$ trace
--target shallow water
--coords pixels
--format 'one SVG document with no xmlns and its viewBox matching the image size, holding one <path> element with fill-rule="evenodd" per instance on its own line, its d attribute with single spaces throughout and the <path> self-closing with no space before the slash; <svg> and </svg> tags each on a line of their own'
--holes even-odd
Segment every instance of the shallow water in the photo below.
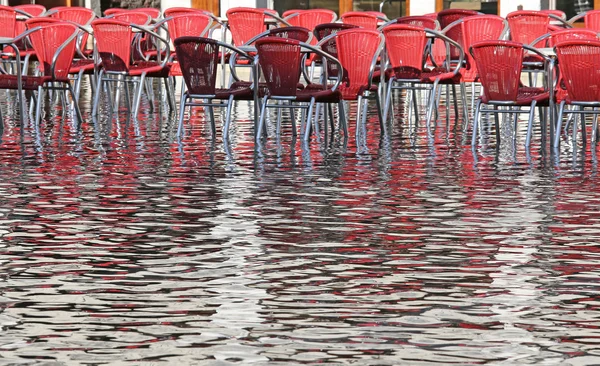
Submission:
<svg viewBox="0 0 600 366">
<path fill-rule="evenodd" d="M 292 139 L 285 113 L 282 139 L 271 138 L 255 152 L 248 104 L 238 102 L 230 145 L 222 142 L 220 128 L 214 141 L 200 108 L 185 123 L 185 135 L 178 141 L 176 117 L 149 111 L 146 99 L 138 122 L 128 121 L 124 113 L 92 120 L 85 106 L 86 121 L 80 129 L 57 114 L 61 108 L 52 107 L 38 130 L 29 124 L 20 132 L 11 101 L 3 107 L 4 125 L 0 157 L 0 365 L 111 364 L 284 365 L 299 364 L 365 365 L 516 364 L 565 365 L 600 364 L 600 255 L 597 244 L 600 237 L 596 148 L 563 142 L 558 157 L 539 143 L 539 127 L 529 154 L 524 147 L 524 123 L 519 123 L 518 142 L 513 146 L 508 128 L 497 150 L 493 130 L 485 133 L 490 143 L 471 152 L 470 132 L 462 133 L 462 121 L 445 121 L 445 109 L 429 137 L 423 122 L 415 127 L 398 107 L 390 139 L 380 139 L 375 113 L 371 113 L 365 147 L 357 150 L 353 136 L 346 145 L 339 138 L 327 145 L 313 141 L 308 146 Z"/>
</svg>

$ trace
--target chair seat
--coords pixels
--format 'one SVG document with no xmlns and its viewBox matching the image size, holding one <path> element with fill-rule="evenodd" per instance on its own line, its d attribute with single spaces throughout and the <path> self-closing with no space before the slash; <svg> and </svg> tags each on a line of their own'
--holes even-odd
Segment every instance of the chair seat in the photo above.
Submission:
<svg viewBox="0 0 600 366">
<path fill-rule="evenodd" d="M 38 87 L 41 86 L 46 82 L 50 82 L 51 81 L 67 83 L 69 82 L 69 78 L 58 78 L 53 80 L 53 78 L 49 76 L 22 76 L 22 90 L 37 90 Z M 18 80 L 16 75 L 8 74 L 0 74 L 0 89 L 11 89 L 15 90 L 18 89 Z"/>
<path fill-rule="evenodd" d="M 82 69 L 85 73 L 92 72 L 93 72 L 94 68 L 94 62 L 93 60 L 85 59 L 74 60 L 69 71 L 70 74 L 74 74 L 79 73 Z"/>
<path fill-rule="evenodd" d="M 230 88 L 217 88 L 214 95 L 216 95 L 211 99 L 217 99 L 226 100 L 232 95 L 234 96 L 234 100 L 254 100 L 254 91 L 248 86 L 251 84 L 244 82 L 237 82 L 232 84 Z M 207 98 L 202 95 L 197 95 L 190 93 L 191 97 L 203 98 Z"/>
<path fill-rule="evenodd" d="M 130 66 L 128 71 L 128 75 L 133 76 L 138 76 L 142 74 L 142 73 L 146 73 L 148 77 L 157 77 L 161 78 L 168 77 L 170 69 L 169 65 L 162 67 L 158 62 L 152 61 L 138 61 Z"/>
<path fill-rule="evenodd" d="M 310 84 L 302 89 L 296 92 L 296 102 L 310 102 L 313 97 L 315 98 L 315 102 L 320 103 L 337 103 L 341 98 L 341 94 L 339 90 L 332 91 L 330 86 L 325 86 L 321 84 Z"/>
<path fill-rule="evenodd" d="M 514 105 L 524 106 L 531 104 L 534 100 L 540 105 L 546 105 L 549 101 L 549 92 L 544 90 L 543 88 L 529 87 L 520 87 L 518 90 L 517 101 L 512 101 Z M 488 104 L 500 103 L 501 101 L 488 100 L 484 94 L 481 98 L 483 103 Z"/>
</svg>

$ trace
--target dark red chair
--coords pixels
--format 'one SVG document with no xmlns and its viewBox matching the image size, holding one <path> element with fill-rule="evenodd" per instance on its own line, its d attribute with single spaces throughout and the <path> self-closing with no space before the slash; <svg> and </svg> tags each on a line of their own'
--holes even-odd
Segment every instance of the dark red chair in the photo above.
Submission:
<svg viewBox="0 0 600 366">
<path fill-rule="evenodd" d="M 522 59 L 525 50 L 534 53 L 550 62 L 546 57 L 533 48 L 514 41 L 506 41 L 496 40 L 479 42 L 472 45 L 470 51 L 479 73 L 481 83 L 483 87 L 483 95 L 477 100 L 473 122 L 472 145 L 476 147 L 479 118 L 480 112 L 505 113 L 529 113 L 528 127 L 526 141 L 527 149 L 530 144 L 536 105 L 549 105 L 553 108 L 548 87 L 527 87 L 521 85 L 521 73 L 523 66 Z M 500 132 L 499 119 L 496 117 L 496 130 L 497 144 L 500 145 Z M 499 106 L 519 108 L 517 109 L 498 110 Z M 482 109 L 481 104 L 492 105 L 493 109 Z M 521 111 L 522 106 L 529 106 L 529 110 Z M 516 128 L 514 137 L 516 140 Z"/>
<path fill-rule="evenodd" d="M 134 82 L 138 84 L 133 104 L 133 117 L 137 118 L 145 77 L 164 79 L 170 108 L 174 109 L 174 103 L 171 99 L 171 94 L 168 80 L 169 72 L 168 60 L 170 51 L 168 47 L 165 47 L 166 57 L 161 61 L 152 61 L 148 60 L 132 61 L 132 42 L 134 29 L 139 32 L 158 40 L 168 46 L 168 41 L 156 33 L 141 27 L 124 22 L 110 19 L 99 19 L 92 22 L 97 51 L 100 61 L 100 70 L 93 108 L 93 116 L 97 113 L 100 95 L 103 89 L 103 82 Z"/>
<path fill-rule="evenodd" d="M 339 103 L 341 99 L 341 93 L 337 90 L 340 83 L 340 79 L 331 87 L 324 87 L 320 89 L 307 88 L 303 89 L 298 88 L 298 83 L 304 66 L 302 48 L 308 51 L 314 52 L 341 67 L 340 63 L 335 58 L 312 46 L 294 39 L 285 39 L 277 37 L 268 37 L 256 41 L 258 61 L 262 74 L 265 79 L 266 91 L 263 100 L 256 137 L 257 143 L 260 143 L 266 114 L 269 100 L 275 100 L 280 103 L 284 101 L 296 103 L 308 103 L 308 105 L 293 105 L 294 108 L 308 108 L 306 127 L 303 138 L 308 141 L 312 117 L 315 103 Z M 314 129 L 318 139 L 319 138 L 318 121 L 314 118 Z M 293 135 L 297 134 L 295 120 L 292 113 L 292 121 Z M 280 135 L 280 119 L 278 119 L 277 134 Z M 279 104 L 271 106 L 281 108 Z"/>
<path fill-rule="evenodd" d="M 557 124 L 554 139 L 554 149 L 559 148 L 562 119 L 564 114 L 582 114 L 591 113 L 597 116 L 600 105 L 600 78 L 598 72 L 600 68 L 600 41 L 596 40 L 571 40 L 558 43 L 555 47 L 556 54 L 559 64 L 563 83 L 567 92 L 560 102 Z M 583 142 L 586 142 L 585 118 L 580 118 Z M 592 142 L 596 142 L 597 118 L 594 119 Z M 573 140 L 576 136 L 577 126 L 573 126 Z M 573 106 L 577 109 L 565 109 L 565 105 Z"/>
<path fill-rule="evenodd" d="M 216 88 L 216 74 L 220 58 L 220 53 L 224 48 L 245 58 L 252 59 L 252 57 L 234 46 L 208 38 L 200 37 L 179 37 L 174 41 L 176 54 L 181 66 L 182 73 L 187 89 L 181 96 L 179 118 L 178 137 L 182 133 L 185 108 L 193 106 L 205 106 L 209 108 L 209 115 L 213 136 L 216 134 L 216 129 L 213 110 L 213 106 L 226 106 L 227 110 L 223 130 L 223 139 L 227 140 L 232 110 L 234 101 L 239 100 L 254 100 L 255 96 L 251 85 L 234 83 L 228 88 Z M 213 103 L 214 99 L 225 101 L 220 103 Z"/>
<path fill-rule="evenodd" d="M 433 30 L 440 30 L 440 26 L 439 22 L 435 19 L 431 17 L 423 16 L 404 16 L 389 22 L 389 23 L 394 24 L 402 24 L 406 25 L 417 26 L 421 28 Z"/>
</svg>

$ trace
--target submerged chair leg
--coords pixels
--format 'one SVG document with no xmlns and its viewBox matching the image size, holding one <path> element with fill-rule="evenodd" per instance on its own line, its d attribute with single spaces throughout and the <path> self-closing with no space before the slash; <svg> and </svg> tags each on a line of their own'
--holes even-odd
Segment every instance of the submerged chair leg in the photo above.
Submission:
<svg viewBox="0 0 600 366">
<path fill-rule="evenodd" d="M 472 136 L 472 147 L 474 148 L 477 144 L 477 134 L 479 121 L 479 117 L 481 104 L 481 99 L 478 99 L 476 103 L 474 115 L 473 119 Z"/>
<path fill-rule="evenodd" d="M 133 110 L 133 118 L 137 120 L 141 98 L 141 95 L 143 91 L 144 87 L 144 82 L 146 74 L 147 73 L 141 73 L 137 91 L 135 98 Z"/>
<path fill-rule="evenodd" d="M 263 97 L 263 101 L 257 129 L 256 138 L 256 142 L 259 143 L 262 136 L 262 132 L 263 130 L 266 111 L 267 106 L 268 96 Z"/>
<path fill-rule="evenodd" d="M 560 104 L 559 109 L 555 131 L 554 142 L 554 149 L 558 149 L 560 141 L 560 137 L 562 121 L 563 117 L 565 104 L 567 102 L 563 101 Z"/>
<path fill-rule="evenodd" d="M 178 127 L 177 136 L 180 137 L 182 133 L 183 127 L 183 123 L 185 110 L 188 96 L 186 92 L 181 95 L 180 102 L 179 122 Z"/>
<path fill-rule="evenodd" d="M 528 148 L 530 147 L 532 131 L 533 129 L 533 121 L 535 114 L 535 110 L 536 102 L 535 100 L 531 102 L 530 109 L 530 113 L 528 123 L 528 128 L 526 138 L 526 147 Z"/>
<path fill-rule="evenodd" d="M 348 137 L 348 126 L 345 111 L 344 102 L 345 101 L 341 100 L 338 103 L 338 112 L 340 120 L 340 123 L 343 129 L 344 134 L 344 138 L 347 139 Z"/>
<path fill-rule="evenodd" d="M 92 108 L 92 116 L 96 116 L 98 111 L 98 107 L 101 91 L 102 93 L 103 81 L 103 77 L 104 71 L 100 69 L 98 80 L 98 85 L 96 89 L 96 93 L 94 97 L 94 100 Z"/>
<path fill-rule="evenodd" d="M 223 138 L 224 142 L 227 141 L 229 134 L 230 125 L 231 119 L 231 114 L 233 106 L 234 101 L 233 100 L 234 96 L 230 94 L 228 101 L 226 112 L 226 114 L 225 123 L 223 129 Z"/>
</svg>

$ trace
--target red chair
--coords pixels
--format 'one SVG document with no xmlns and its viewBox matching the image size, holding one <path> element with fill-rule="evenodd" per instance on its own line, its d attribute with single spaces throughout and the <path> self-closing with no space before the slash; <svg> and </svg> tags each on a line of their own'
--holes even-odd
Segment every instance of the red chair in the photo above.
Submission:
<svg viewBox="0 0 600 366">
<path fill-rule="evenodd" d="M 385 72 L 389 75 L 388 89 L 386 95 L 386 101 L 383 113 L 384 123 L 387 117 L 392 100 L 392 89 L 423 89 L 420 85 L 428 85 L 425 89 L 429 90 L 429 104 L 427 108 L 427 126 L 429 127 L 432 114 L 437 103 L 438 95 L 437 91 L 439 83 L 453 83 L 460 79 L 459 73 L 464 58 L 464 54 L 459 44 L 440 33 L 415 26 L 400 24 L 386 26 L 383 31 L 390 68 Z M 428 37 L 437 38 L 459 49 L 459 58 L 453 69 L 439 67 L 432 69 L 424 67 L 426 56 L 426 46 L 428 42 Z"/>
<path fill-rule="evenodd" d="M 153 20 L 151 16 L 143 12 L 131 11 L 121 12 L 107 16 L 106 19 L 112 19 L 121 21 L 126 22 L 132 24 L 144 26 L 150 24 Z"/>
<path fill-rule="evenodd" d="M 70 21 L 77 24 L 85 26 L 90 24 L 96 17 L 95 13 L 90 9 L 83 7 L 71 7 L 64 6 L 60 7 L 54 7 L 47 11 L 46 16 L 63 20 Z"/>
<path fill-rule="evenodd" d="M 297 103 L 308 103 L 308 105 L 293 105 L 294 108 L 308 108 L 306 130 L 303 138 L 308 141 L 314 103 L 339 103 L 341 95 L 337 89 L 340 83 L 340 79 L 331 87 L 324 87 L 318 90 L 313 88 L 299 89 L 298 84 L 303 67 L 301 48 L 309 50 L 325 58 L 330 62 L 335 62 L 341 67 L 339 61 L 318 49 L 294 39 L 285 39 L 277 37 L 267 37 L 256 41 L 257 57 L 266 85 L 266 90 L 263 100 L 256 137 L 257 144 L 261 139 L 269 100 L 286 101 Z M 292 126 L 294 136 L 296 132 L 295 121 L 292 113 Z M 318 139 L 318 124 L 315 117 L 314 128 Z M 278 117 L 277 134 L 280 134 L 280 120 Z M 279 104 L 273 107 L 281 108 Z"/>
<path fill-rule="evenodd" d="M 506 17 L 510 30 L 510 36 L 512 41 L 519 42 L 523 44 L 529 45 L 537 38 L 547 33 L 550 23 L 550 18 L 549 14 L 541 11 L 516 11 L 508 14 Z"/>
<path fill-rule="evenodd" d="M 401 24 L 415 26 L 426 29 L 433 30 L 440 30 L 440 26 L 439 22 L 435 19 L 430 17 L 424 16 L 404 16 L 389 22 L 395 24 Z"/>
<path fill-rule="evenodd" d="M 347 12 L 342 15 L 340 19 L 345 24 L 350 24 L 358 26 L 366 29 L 377 30 L 380 19 L 374 14 L 369 14 L 369 12 Z"/>
<path fill-rule="evenodd" d="M 41 74 L 36 108 L 36 125 L 41 120 L 41 106 L 43 98 L 43 89 L 49 89 L 68 90 L 74 102 L 73 104 L 79 124 L 83 121 L 78 104 L 78 99 L 70 83 L 69 74 L 76 47 L 76 40 L 79 33 L 79 28 L 71 23 L 61 22 L 34 28 L 28 36 L 39 61 Z"/>
<path fill-rule="evenodd" d="M 42 5 L 38 4 L 23 4 L 21 5 L 17 5 L 12 7 L 15 9 L 20 10 L 25 12 L 31 16 L 32 17 L 36 17 L 41 16 L 46 12 L 46 8 Z"/>
<path fill-rule="evenodd" d="M 250 39 L 265 31 L 266 27 L 265 23 L 267 19 L 272 18 L 272 19 L 283 20 L 271 12 L 261 9 L 237 7 L 238 8 L 232 8 L 227 11 L 228 27 L 231 33 L 234 46 L 240 46 L 246 44 Z"/>
<path fill-rule="evenodd" d="M 553 47 L 557 44 L 562 42 L 576 40 L 598 40 L 598 33 L 592 30 L 584 28 L 572 28 L 548 33 L 538 38 L 532 42 L 531 46 L 535 45 L 539 46 L 548 47 Z"/>
<path fill-rule="evenodd" d="M 335 38 L 338 59 L 343 67 L 344 73 L 339 89 L 344 101 L 356 100 L 358 105 L 356 129 L 355 133 L 358 148 L 361 131 L 366 127 L 368 98 L 373 97 L 376 101 L 379 120 L 382 133 L 385 133 L 381 108 L 377 86 L 372 83 L 377 61 L 384 47 L 384 39 L 382 34 L 375 30 L 358 28 L 340 31 L 328 37 L 332 38 L 325 38 L 319 43 L 322 45 Z M 342 108 L 340 114 L 344 112 Z"/>
<path fill-rule="evenodd" d="M 95 69 L 95 63 L 91 55 L 85 55 L 77 46 L 76 50 L 77 52 L 73 57 L 72 63 L 68 74 L 74 78 L 74 88 L 77 99 L 79 99 L 81 82 L 83 74 L 87 74 L 91 76 L 91 84 L 94 85 L 94 80 L 93 76 Z M 32 29 L 38 27 L 43 27 L 48 25 L 65 23 L 65 21 L 58 19 L 46 17 L 29 18 L 25 23 L 27 29 Z M 79 30 L 80 34 L 86 33 L 86 35 L 89 35 L 88 30 L 82 29 L 84 28 L 73 23 L 69 23 L 76 26 Z"/>
<path fill-rule="evenodd" d="M 555 48 L 557 58 L 560 66 L 561 76 L 567 92 L 560 104 L 556 130 L 554 138 L 554 148 L 558 149 L 560 141 L 560 134 L 563 114 L 584 114 L 589 113 L 598 114 L 597 108 L 600 107 L 600 77 L 598 73 L 600 69 L 600 41 L 596 40 L 571 40 L 558 43 Z M 585 118 L 580 118 L 581 122 L 582 137 L 585 144 L 586 139 Z M 594 120 L 592 142 L 596 142 L 597 120 L 595 117 Z M 566 105 L 577 107 L 575 109 L 565 110 Z M 574 125 L 573 134 L 573 139 L 575 139 L 577 129 Z M 592 108 L 592 110 L 586 110 L 586 108 Z"/>
<path fill-rule="evenodd" d="M 462 40 L 462 27 L 451 27 L 447 30 L 449 26 L 458 20 L 464 18 L 468 16 L 478 15 L 479 13 L 475 11 L 471 10 L 461 9 L 447 9 L 441 11 L 437 13 L 437 19 L 444 34 L 449 38 L 460 44 L 461 44 Z M 450 48 L 450 56 L 452 60 L 458 58 L 459 51 L 454 48 Z"/>
<path fill-rule="evenodd" d="M 583 18 L 585 28 L 596 31 L 596 32 L 600 32 L 600 10 L 590 10 L 579 14 L 575 16 L 568 21 L 568 24 L 572 25 Z"/>
<path fill-rule="evenodd" d="M 157 34 L 144 28 L 124 22 L 110 19 L 99 19 L 92 22 L 97 51 L 101 62 L 93 109 L 93 116 L 97 113 L 100 95 L 103 89 L 103 82 L 114 82 L 127 81 L 134 82 L 134 78 L 139 78 L 137 90 L 135 94 L 133 110 L 133 117 L 137 118 L 145 77 L 164 79 L 167 91 L 169 106 L 174 108 L 168 81 L 169 71 L 168 61 L 169 55 L 169 48 L 165 47 L 166 57 L 161 61 L 151 61 L 145 60 L 132 62 L 132 47 L 131 40 L 133 36 L 134 29 L 162 42 L 164 45 L 168 45 L 168 41 Z"/>
<path fill-rule="evenodd" d="M 522 58 L 525 50 L 537 54 L 541 57 L 545 57 L 533 48 L 514 41 L 504 41 L 496 40 L 476 43 L 469 49 L 479 72 L 480 80 L 483 87 L 483 94 L 477 101 L 473 123 L 472 145 L 476 146 L 479 118 L 480 112 L 507 113 L 529 113 L 528 128 L 526 142 L 526 148 L 530 145 L 535 108 L 536 104 L 545 105 L 551 103 L 549 90 L 545 88 L 527 87 L 521 85 Z M 496 117 L 496 134 L 498 147 L 500 143 L 500 132 L 499 119 Z M 498 106 L 515 107 L 519 109 L 498 110 Z M 482 109 L 481 104 L 492 105 L 493 109 Z M 529 110 L 523 111 L 519 108 L 523 106 L 530 106 Z"/>
<path fill-rule="evenodd" d="M 184 14 L 178 12 L 174 12 L 181 15 L 169 16 L 165 19 L 171 40 L 173 42 L 180 37 L 207 37 L 213 25 L 213 18 L 205 13 L 197 11 Z M 171 61 L 172 61 L 170 74 L 173 76 L 182 76 L 179 62 L 173 62 L 176 58 L 176 53 Z M 165 15 L 169 12 L 165 11 Z"/>
<path fill-rule="evenodd" d="M 216 133 L 216 129 L 213 111 L 213 106 L 227 106 L 225 122 L 223 129 L 223 139 L 227 140 L 232 109 L 234 100 L 254 100 L 254 93 L 251 85 L 242 85 L 234 83 L 228 88 L 221 89 L 216 87 L 216 74 L 220 58 L 220 49 L 225 48 L 248 59 L 253 59 L 251 56 L 231 45 L 208 38 L 198 37 L 178 37 L 174 42 L 178 60 L 181 64 L 183 76 L 187 89 L 181 96 L 179 118 L 178 137 L 182 131 L 185 108 L 189 106 L 208 106 L 213 137 Z M 222 103 L 213 103 L 214 99 L 227 101 Z M 205 103 L 198 100 L 206 100 Z M 233 69 L 231 73 L 235 76 Z"/>
<path fill-rule="evenodd" d="M 164 16 L 165 18 L 172 17 L 180 15 L 192 14 L 197 13 L 205 14 L 213 16 L 211 12 L 204 10 L 194 8 L 180 7 L 170 7 L 172 8 L 165 9 L 164 12 Z"/>
<path fill-rule="evenodd" d="M 283 14 L 285 20 L 292 26 L 302 27 L 313 30 L 318 24 L 332 23 L 337 20 L 337 15 L 334 11 L 326 9 L 311 9 L 309 10 L 292 10 L 291 13 Z"/>
</svg>

